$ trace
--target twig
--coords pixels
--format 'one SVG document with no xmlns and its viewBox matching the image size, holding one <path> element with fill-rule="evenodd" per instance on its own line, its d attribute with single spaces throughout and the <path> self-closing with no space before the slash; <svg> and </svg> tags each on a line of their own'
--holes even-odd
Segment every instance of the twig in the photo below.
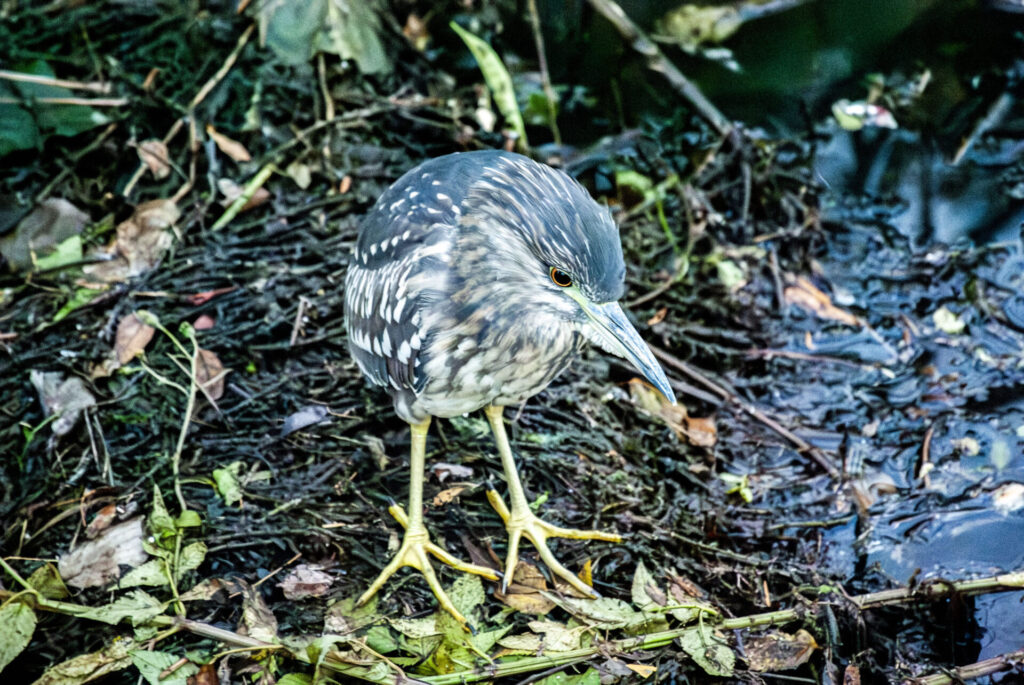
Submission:
<svg viewBox="0 0 1024 685">
<path fill-rule="evenodd" d="M 88 82 L 80 82 L 32 74 L 4 70 L 0 70 L 0 79 L 11 81 L 17 81 L 76 90 L 82 90 L 99 93 L 110 93 L 112 89 L 110 83 Z"/>
<path fill-rule="evenodd" d="M 948 685 L 954 683 L 958 683 L 1005 671 L 1024 668 L 1024 648 L 995 657 L 952 669 L 947 672 L 916 678 L 911 678 L 903 681 L 904 685 Z"/>
<path fill-rule="evenodd" d="M 670 366 L 688 376 L 714 393 L 764 424 L 777 433 L 788 440 L 798 449 L 809 456 L 834 479 L 839 479 L 841 475 L 840 471 L 826 455 L 824 451 L 812 445 L 785 427 L 762 411 L 713 381 L 692 367 L 668 352 L 652 345 L 651 349 L 657 357 Z"/>
<path fill-rule="evenodd" d="M 674 89 L 694 106 L 698 113 L 707 120 L 720 135 L 725 136 L 734 128 L 731 123 L 703 94 L 695 84 L 685 77 L 673 63 L 666 58 L 656 43 L 646 36 L 636 24 L 629 18 L 618 4 L 612 0 L 589 0 L 590 4 L 611 23 L 626 40 L 630 42 L 632 48 L 645 58 L 648 68 L 664 75 Z"/>
<path fill-rule="evenodd" d="M 122 107 L 128 105 L 130 100 L 126 98 L 87 98 L 65 97 L 40 97 L 22 98 L 0 97 L 0 104 L 11 104 L 18 105 L 29 101 L 40 104 L 55 105 L 87 106 L 96 107 Z"/>
<path fill-rule="evenodd" d="M 528 0 L 528 6 L 532 30 L 538 57 L 538 64 L 545 96 L 547 103 L 549 126 L 551 130 L 554 143 L 560 147 L 562 143 L 559 129 L 557 123 L 557 115 L 556 96 L 551 84 L 551 80 L 546 58 L 545 46 L 537 8 L 536 0 Z"/>
</svg>

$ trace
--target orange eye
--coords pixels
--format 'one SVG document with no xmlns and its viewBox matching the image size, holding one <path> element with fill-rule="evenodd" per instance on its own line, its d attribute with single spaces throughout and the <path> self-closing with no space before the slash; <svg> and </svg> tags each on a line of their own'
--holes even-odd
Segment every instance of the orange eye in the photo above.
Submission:
<svg viewBox="0 0 1024 685">
<path fill-rule="evenodd" d="M 556 267 L 551 267 L 549 274 L 552 281 L 554 283 L 558 286 L 563 288 L 571 286 L 573 283 L 571 276 L 566 272 Z"/>
</svg>

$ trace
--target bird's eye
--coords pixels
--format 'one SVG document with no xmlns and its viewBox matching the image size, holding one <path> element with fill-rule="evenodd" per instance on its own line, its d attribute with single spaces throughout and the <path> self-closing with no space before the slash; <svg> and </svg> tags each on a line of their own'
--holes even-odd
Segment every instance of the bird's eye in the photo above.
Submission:
<svg viewBox="0 0 1024 685">
<path fill-rule="evenodd" d="M 566 272 L 556 267 L 551 267 L 549 274 L 552 282 L 558 286 L 563 288 L 571 286 L 573 282 L 571 276 Z"/>
</svg>

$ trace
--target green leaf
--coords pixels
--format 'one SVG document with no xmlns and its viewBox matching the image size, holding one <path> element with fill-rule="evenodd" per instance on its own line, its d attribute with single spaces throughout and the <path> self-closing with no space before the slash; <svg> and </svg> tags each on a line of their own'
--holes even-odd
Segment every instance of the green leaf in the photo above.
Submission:
<svg viewBox="0 0 1024 685">
<path fill-rule="evenodd" d="M 82 261 L 83 257 L 83 247 L 81 235 L 73 235 L 59 243 L 53 252 L 36 259 L 35 264 L 36 270 L 44 270 L 55 269 L 70 264 L 76 263 Z"/>
<path fill-rule="evenodd" d="M 563 671 L 546 677 L 541 680 L 536 681 L 536 685 L 600 685 L 600 673 L 596 669 L 590 668 L 585 673 L 577 675 L 567 673 Z"/>
<path fill-rule="evenodd" d="M 277 680 L 277 685 L 312 685 L 313 679 L 311 675 L 300 673 L 290 673 L 285 675 Z"/>
<path fill-rule="evenodd" d="M 152 685 L 187 685 L 188 677 L 197 673 L 199 669 L 196 664 L 189 662 L 176 669 L 169 675 L 162 678 L 161 674 L 179 661 L 179 657 L 168 652 L 156 651 L 135 650 L 130 652 L 131 660 L 145 680 Z"/>
<path fill-rule="evenodd" d="M 53 317 L 52 322 L 57 323 L 70 314 L 78 309 L 90 304 L 99 296 L 105 293 L 107 289 L 96 289 L 85 287 L 81 287 L 76 289 L 69 299 Z"/>
<path fill-rule="evenodd" d="M 201 526 L 202 522 L 201 518 L 197 512 L 193 510 L 187 509 L 180 513 L 178 517 L 175 520 L 175 524 L 177 528 L 182 528 L 197 527 Z"/>
<path fill-rule="evenodd" d="M 38 148 L 41 144 L 41 136 L 32 114 L 22 107 L 14 104 L 0 104 L 0 121 L 4 122 L 0 129 L 0 158 L 16 150 Z M 9 98 L 14 97 L 14 92 L 0 83 L 0 97 Z"/>
<path fill-rule="evenodd" d="M 387 654 L 395 651 L 399 648 L 399 644 L 394 638 L 389 630 L 384 626 L 378 625 L 370 628 L 365 635 L 366 642 L 368 647 L 381 654 Z"/>
<path fill-rule="evenodd" d="M 25 649 L 30 641 L 37 623 L 35 612 L 28 606 L 20 602 L 13 601 L 0 608 L 0 672 Z"/>
<path fill-rule="evenodd" d="M 240 461 L 236 461 L 223 468 L 213 470 L 212 475 L 218 493 L 224 501 L 225 505 L 231 506 L 241 501 L 243 496 L 243 492 L 239 479 L 239 475 L 244 467 L 244 463 Z"/>
<path fill-rule="evenodd" d="M 164 586 L 170 582 L 166 570 L 166 561 L 162 559 L 152 559 L 128 571 L 121 579 L 117 585 L 121 588 L 127 588 L 141 586 Z"/>
<path fill-rule="evenodd" d="M 37 125 L 43 132 L 63 136 L 73 136 L 96 127 L 110 123 L 110 118 L 93 108 L 87 106 L 55 104 L 33 101 L 39 98 L 67 98 L 76 97 L 73 92 L 65 88 L 44 84 L 17 81 L 14 85 L 31 104 Z M 45 61 L 37 60 L 21 67 L 18 71 L 34 75 L 55 78 L 55 73 Z"/>
<path fill-rule="evenodd" d="M 153 502 L 151 512 L 148 518 L 150 532 L 159 540 L 176 535 L 177 529 L 174 519 L 169 514 L 160 491 L 156 484 L 153 485 Z"/>
<path fill-rule="evenodd" d="M 584 599 L 560 596 L 552 593 L 542 592 L 543 595 L 582 621 L 590 625 L 605 628 L 621 628 L 625 626 L 646 620 L 643 614 L 636 611 L 627 603 L 614 598 L 606 597 L 595 599 Z"/>
<path fill-rule="evenodd" d="M 76 615 L 80 617 L 99 621 L 111 624 L 116 624 L 127 617 L 133 625 L 138 625 L 164 612 L 164 604 L 144 591 L 135 590 L 109 604 L 89 609 Z"/>
<path fill-rule="evenodd" d="M 732 677 L 735 665 L 735 655 L 726 642 L 705 626 L 685 632 L 678 640 L 681 647 L 705 672 L 712 676 L 725 677 Z"/>
<path fill-rule="evenodd" d="M 449 25 L 463 40 L 476 60 L 497 107 L 508 123 L 515 131 L 523 148 L 529 147 L 522 116 L 519 109 L 511 76 L 501 59 L 487 42 L 460 26 L 453 20 Z"/>
<path fill-rule="evenodd" d="M 658 588 L 654 577 L 641 561 L 638 565 L 634 575 L 631 590 L 632 603 L 642 611 L 658 611 L 664 603 L 659 604 L 650 594 L 657 593 L 664 598 L 664 594 Z"/>
<path fill-rule="evenodd" d="M 178 566 L 176 570 L 176 576 L 180 579 L 184 573 L 194 570 L 200 566 L 204 561 L 208 549 L 206 544 L 200 541 L 189 544 L 182 549 L 178 561 Z"/>
<path fill-rule="evenodd" d="M 453 603 L 460 613 L 469 619 L 475 608 L 485 602 L 486 596 L 480 577 L 472 574 L 462 574 L 456 580 L 449 591 L 449 595 Z"/>
<path fill-rule="evenodd" d="M 45 597 L 49 599 L 55 599 L 59 600 L 67 597 L 70 594 L 62 579 L 56 566 L 50 563 L 46 563 L 35 570 L 27 580 L 28 584 Z"/>
</svg>

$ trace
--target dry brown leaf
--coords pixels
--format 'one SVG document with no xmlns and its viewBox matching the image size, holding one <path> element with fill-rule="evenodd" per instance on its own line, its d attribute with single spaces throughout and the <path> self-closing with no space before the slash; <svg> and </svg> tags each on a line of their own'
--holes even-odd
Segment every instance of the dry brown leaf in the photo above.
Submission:
<svg viewBox="0 0 1024 685">
<path fill-rule="evenodd" d="M 154 328 L 146 324 L 137 317 L 135 312 L 122 318 L 119 323 L 115 338 L 114 352 L 119 363 L 125 364 L 141 354 L 152 338 L 155 332 Z"/>
<path fill-rule="evenodd" d="M 861 685 L 861 679 L 859 669 L 856 665 L 851 664 L 846 666 L 843 677 L 843 685 Z"/>
<path fill-rule="evenodd" d="M 328 592 L 333 582 L 333 577 L 324 571 L 321 565 L 299 564 L 289 571 L 278 585 L 287 599 L 292 600 L 322 596 Z"/>
<path fill-rule="evenodd" d="M 662 307 L 647 321 L 648 326 L 652 326 L 662 322 L 666 318 L 668 311 L 667 307 Z"/>
<path fill-rule="evenodd" d="M 109 527 L 117 518 L 117 506 L 113 503 L 105 506 L 97 513 L 89 524 L 86 529 L 86 534 L 87 538 L 92 539 L 96 537 L 103 531 Z"/>
<path fill-rule="evenodd" d="M 138 205 L 132 217 L 117 226 L 115 241 L 106 251 L 115 255 L 114 259 L 84 267 L 83 272 L 104 282 L 120 282 L 150 270 L 158 264 L 174 240 L 171 230 L 180 216 L 180 211 L 172 200 L 158 199 Z"/>
<path fill-rule="evenodd" d="M 216 131 L 213 126 L 208 124 L 205 129 L 219 149 L 230 158 L 237 162 L 249 162 L 252 158 L 245 146 L 238 142 Z"/>
<path fill-rule="evenodd" d="M 671 404 L 656 390 L 640 378 L 632 378 L 629 383 L 630 395 L 635 405 L 662 418 L 681 440 L 685 440 L 691 444 L 703 447 L 711 447 L 717 443 L 717 430 L 713 419 L 708 417 L 689 417 L 685 405 L 681 403 Z"/>
<path fill-rule="evenodd" d="M 145 534 L 143 527 L 143 517 L 140 516 L 106 528 L 97 538 L 80 545 L 59 559 L 58 568 L 61 576 L 67 584 L 79 588 L 103 586 L 120 577 L 120 567 L 125 566 L 134 568 L 147 560 L 148 556 L 142 545 Z"/>
<path fill-rule="evenodd" d="M 547 590 L 547 582 L 535 565 L 520 561 L 517 565 L 507 595 L 496 588 L 494 596 L 498 599 L 514 609 L 524 613 L 539 615 L 545 615 L 555 607 L 555 603 L 543 596 L 541 592 Z"/>
<path fill-rule="evenodd" d="M 804 277 L 799 277 L 793 285 L 787 286 L 784 290 L 784 298 L 786 303 L 795 305 L 813 313 L 820 318 L 837 321 L 850 326 L 863 327 L 866 323 L 858 317 L 834 305 L 829 296 Z"/>
<path fill-rule="evenodd" d="M 167 178 L 171 172 L 171 167 L 169 161 L 169 151 L 166 145 L 163 141 L 156 139 L 143 141 L 137 145 L 137 152 L 140 160 L 157 180 L 161 180 Z"/>
<path fill-rule="evenodd" d="M 434 507 L 442 507 L 456 499 L 462 492 L 468 489 L 469 485 L 461 484 L 443 490 L 436 495 L 432 501 Z"/>
<path fill-rule="evenodd" d="M 632 671 L 644 679 L 648 678 L 657 671 L 657 667 L 646 664 L 627 664 L 627 667 Z"/>
<path fill-rule="evenodd" d="M 212 663 L 208 663 L 202 665 L 197 673 L 191 676 L 187 680 L 187 685 L 219 685 L 220 680 L 217 674 L 217 670 Z"/>
<path fill-rule="evenodd" d="M 200 349 L 196 369 L 197 383 L 204 389 L 211 399 L 218 400 L 223 396 L 226 372 L 217 355 L 210 350 Z"/>
<path fill-rule="evenodd" d="M 426 22 L 418 15 L 412 11 L 408 16 L 402 30 L 404 36 L 417 51 L 422 52 L 426 49 L 431 37 Z"/>
<path fill-rule="evenodd" d="M 818 646 L 811 634 L 802 628 L 793 635 L 779 631 L 773 631 L 765 634 L 748 637 L 745 644 L 745 655 L 750 669 L 759 672 L 771 672 L 794 669 L 806 662 Z"/>
</svg>

